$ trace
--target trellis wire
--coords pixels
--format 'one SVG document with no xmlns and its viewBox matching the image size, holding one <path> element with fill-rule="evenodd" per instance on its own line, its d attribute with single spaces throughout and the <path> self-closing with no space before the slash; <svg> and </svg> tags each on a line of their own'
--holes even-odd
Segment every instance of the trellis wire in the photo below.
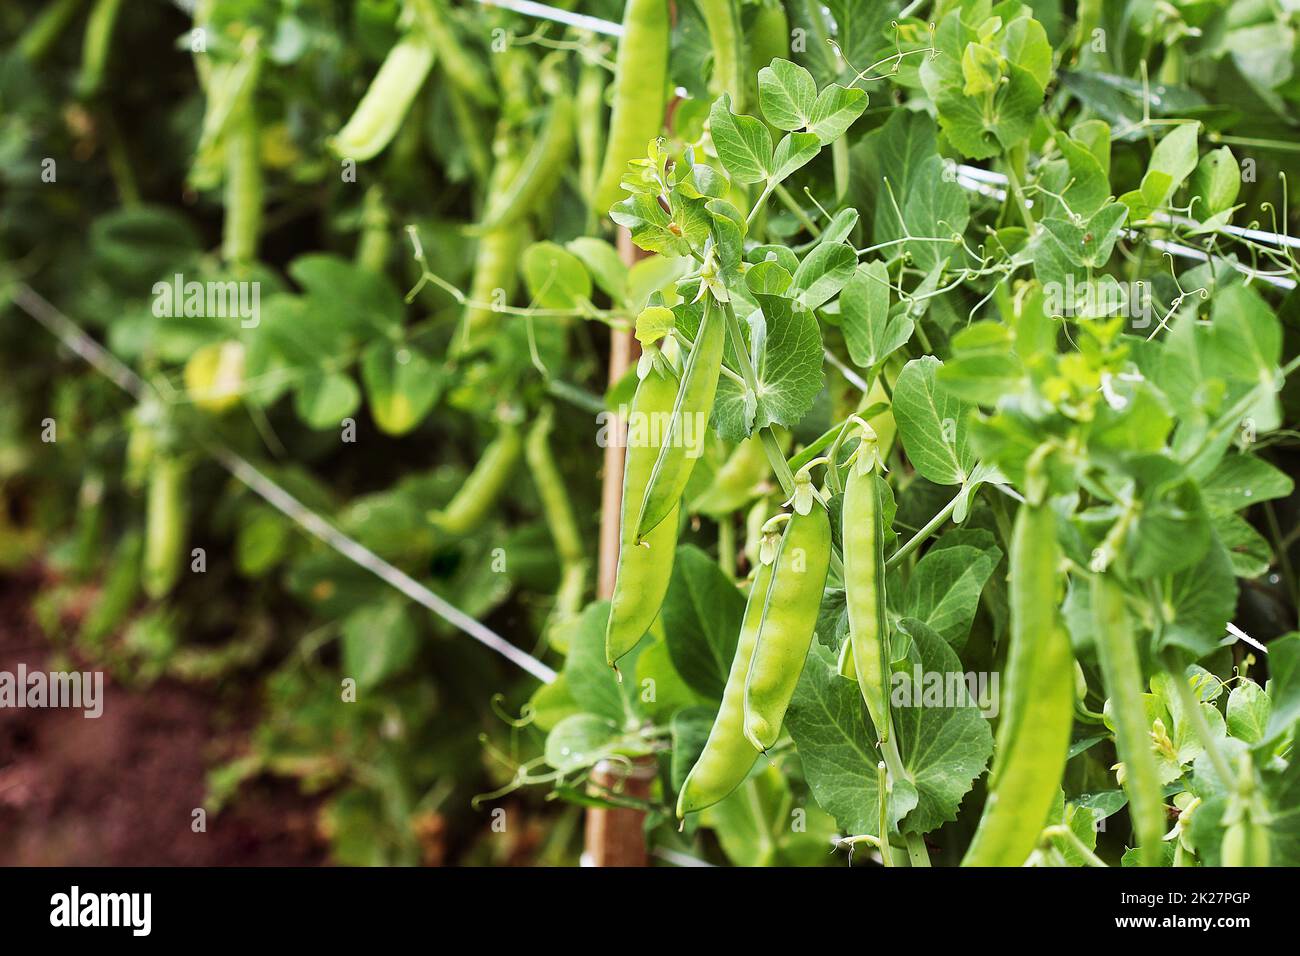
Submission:
<svg viewBox="0 0 1300 956">
<path fill-rule="evenodd" d="M 1007 178 L 1004 174 L 959 163 L 956 167 L 957 183 L 964 188 L 1000 201 L 1005 201 Z M 1131 239 L 1141 238 L 1154 248 L 1181 257 L 1208 262 L 1212 257 L 1205 251 L 1164 239 L 1143 237 L 1135 230 L 1125 228 L 1124 235 Z M 1267 242 L 1283 247 L 1300 248 L 1300 239 L 1287 235 L 1227 225 L 1213 230 L 1225 234 Z M 1296 288 L 1296 281 L 1283 276 L 1263 274 L 1242 263 L 1224 259 L 1237 271 L 1251 278 L 1288 290 Z M 1200 225 L 1193 220 L 1157 212 L 1156 217 L 1158 221 L 1184 225 Z"/>
<path fill-rule="evenodd" d="M 553 683 L 558 675 L 551 667 L 528 654 L 339 530 L 257 469 L 254 465 L 232 450 L 206 439 L 198 439 L 208 453 L 237 479 L 304 530 L 456 628 L 506 658 L 544 683 Z M 75 353 L 138 401 L 155 389 L 26 284 L 18 284 L 12 298 L 16 305 L 46 328 Z"/>
<path fill-rule="evenodd" d="M 504 8 L 521 14 L 564 24 L 608 36 L 622 37 L 623 31 L 621 24 L 556 8 L 529 0 L 476 0 L 483 5 Z"/>
</svg>

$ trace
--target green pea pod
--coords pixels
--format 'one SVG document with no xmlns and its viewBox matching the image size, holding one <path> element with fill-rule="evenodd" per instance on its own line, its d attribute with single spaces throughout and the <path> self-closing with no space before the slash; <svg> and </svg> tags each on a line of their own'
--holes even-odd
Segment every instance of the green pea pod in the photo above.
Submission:
<svg viewBox="0 0 1300 956">
<path fill-rule="evenodd" d="M 595 209 L 594 199 L 600 172 L 604 142 L 604 71 L 597 63 L 585 62 L 581 70 L 577 91 L 577 148 L 579 159 L 579 180 L 581 195 L 591 210 Z M 595 219 L 592 215 L 588 232 L 595 233 Z"/>
<path fill-rule="evenodd" d="M 225 194 L 225 216 L 223 232 L 223 256 L 229 264 L 246 264 L 255 261 L 262 216 L 262 177 L 260 165 L 259 138 L 257 125 L 250 108 L 248 113 L 233 123 L 226 140 L 227 160 L 227 176 Z"/>
<path fill-rule="evenodd" d="M 744 109 L 745 93 L 742 64 L 743 60 L 739 23 L 739 13 L 735 0 L 699 0 L 699 6 L 709 33 L 713 56 L 713 69 L 709 90 L 711 96 L 730 95 L 734 111 L 739 112 Z"/>
<path fill-rule="evenodd" d="M 122 4 L 122 0 L 97 0 L 89 16 L 84 37 L 81 71 L 77 83 L 78 94 L 83 98 L 90 98 L 98 94 L 102 86 L 111 45 L 112 35 Z"/>
<path fill-rule="evenodd" d="M 725 338 L 725 317 L 710 295 L 706 299 L 704 314 L 692 349 L 687 359 L 683 376 L 641 507 L 637 528 L 638 539 L 643 539 L 669 515 L 676 510 L 702 447 L 706 427 L 712 409 L 722 361 Z"/>
<path fill-rule="evenodd" d="M 595 208 L 602 216 L 621 196 L 620 183 L 630 160 L 645 157 L 648 143 L 661 132 L 665 113 L 670 27 L 668 0 L 628 0 L 624 10 L 623 33 L 617 53 L 609 137 L 595 196 Z"/>
<path fill-rule="evenodd" d="M 678 534 L 678 507 L 674 504 L 667 518 L 643 538 L 637 534 L 636 517 L 661 449 L 653 441 L 654 429 L 638 424 L 657 421 L 675 405 L 679 385 L 662 360 L 643 362 L 646 373 L 639 383 L 631 407 L 630 420 L 637 426 L 629 430 L 623 479 L 619 557 L 606 637 L 606 661 L 612 666 L 638 643 L 654 622 L 668 588 Z"/>
<path fill-rule="evenodd" d="M 467 535 L 484 522 L 513 473 L 524 450 L 524 442 L 514 424 L 503 423 L 497 435 L 489 444 L 460 489 L 442 511 L 435 512 L 430 518 L 439 530 L 455 536 Z"/>
<path fill-rule="evenodd" d="M 363 201 L 362 228 L 355 254 L 355 264 L 371 273 L 382 274 L 388 261 L 392 245 L 392 225 L 381 187 L 373 184 L 367 191 Z"/>
<path fill-rule="evenodd" d="M 722 800 L 744 781 L 759 754 L 744 734 L 745 712 L 744 705 L 745 689 L 757 636 L 775 565 L 759 563 L 756 571 L 743 618 L 735 652 L 718 712 L 704 748 L 683 784 L 678 798 L 676 811 L 679 818 L 684 818 L 687 813 L 700 811 Z"/>
<path fill-rule="evenodd" d="M 444 509 L 431 515 L 431 519 L 437 528 L 450 535 L 461 536 L 471 533 L 483 523 L 502 491 L 513 475 L 523 452 L 523 441 L 518 430 L 513 424 L 503 423 L 499 433 L 488 446 L 464 483 Z"/>
<path fill-rule="evenodd" d="M 552 624 L 559 624 L 574 616 L 581 608 L 586 586 L 588 564 L 585 547 L 565 484 L 550 444 L 549 438 L 554 419 L 553 408 L 548 405 L 539 414 L 528 434 L 525 444 L 525 457 L 542 505 L 543 514 L 561 563 L 561 582 L 551 620 Z"/>
<path fill-rule="evenodd" d="M 155 458 L 149 477 L 146 505 L 146 532 L 142 576 L 144 591 L 152 599 L 157 600 L 166 596 L 176 584 L 184 563 L 184 550 L 187 520 L 185 497 L 189 463 L 179 456 L 163 455 Z"/>
<path fill-rule="evenodd" d="M 486 231 L 511 225 L 538 206 L 557 186 L 567 166 L 573 142 L 574 104 L 568 90 L 563 89 L 556 93 L 546 125 L 524 158 L 512 180 L 502 191 L 491 194 L 484 219 L 475 229 Z"/>
<path fill-rule="evenodd" d="M 852 667 L 879 740 L 887 740 L 891 731 L 885 678 L 889 672 L 887 640 L 884 540 L 884 526 L 877 475 L 869 463 L 855 463 L 850 469 L 844 492 L 842 515 L 842 534 L 845 593 L 850 630 Z"/>
<path fill-rule="evenodd" d="M 115 550 L 102 591 L 96 602 L 83 620 L 80 632 L 80 641 L 88 648 L 97 648 L 110 636 L 125 619 L 140 592 L 141 580 L 141 559 L 143 548 L 143 536 L 134 530 L 124 535 Z"/>
<path fill-rule="evenodd" d="M 456 34 L 451 25 L 452 21 L 447 3 L 443 0 L 409 0 L 419 22 L 441 62 L 447 80 L 458 87 L 465 95 L 481 106 L 490 107 L 496 103 L 496 92 L 489 73 L 482 61 L 470 52 L 469 48 Z"/>
<path fill-rule="evenodd" d="M 1112 710 L 1117 750 L 1125 769 L 1125 789 L 1129 797 L 1129 808 L 1142 865 L 1159 866 L 1162 858 L 1161 844 L 1166 822 L 1162 788 L 1142 700 L 1143 684 L 1136 642 L 1120 586 L 1104 574 L 1093 578 L 1091 596 L 1095 641 L 1106 690 Z"/>
<path fill-rule="evenodd" d="M 744 695 L 744 734 L 754 747 L 765 752 L 775 744 L 812 640 L 829 565 L 831 550 L 831 532 L 828 514 L 822 503 L 814 501 L 807 514 L 791 514 L 777 553 L 771 585 L 766 598 Z"/>
<path fill-rule="evenodd" d="M 750 58 L 750 72 L 753 79 L 752 92 L 757 103 L 757 72 L 777 58 L 790 58 L 790 33 L 788 16 L 781 0 L 760 0 L 748 30 L 747 45 Z"/>
<path fill-rule="evenodd" d="M 1007 666 L 1006 703 L 998 729 L 996 754 L 989 782 L 990 792 L 979 825 L 962 866 L 1020 866 L 1026 861 L 1041 837 L 1053 800 L 1060 791 L 1073 721 L 1075 667 L 1068 637 L 1058 616 L 1058 590 L 1061 553 L 1057 539 L 1055 515 L 1046 503 L 1023 505 L 1017 515 L 1010 548 L 1010 585 L 1011 630 Z"/>
<path fill-rule="evenodd" d="M 391 49 L 348 122 L 328 144 L 339 157 L 365 163 L 387 147 L 408 113 L 411 105 L 433 66 L 435 57 L 433 48 L 427 37 L 417 32 L 398 41 Z"/>
</svg>

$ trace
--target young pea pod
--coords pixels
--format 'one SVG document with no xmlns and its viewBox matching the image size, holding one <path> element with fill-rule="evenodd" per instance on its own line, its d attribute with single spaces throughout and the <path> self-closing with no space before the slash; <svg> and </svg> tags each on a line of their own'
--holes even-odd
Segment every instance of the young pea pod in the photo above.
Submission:
<svg viewBox="0 0 1300 956">
<path fill-rule="evenodd" d="M 842 534 L 845 593 L 850 630 L 851 664 L 879 740 L 888 740 L 890 732 L 886 676 L 889 672 L 885 581 L 884 526 L 879 487 L 874 467 L 874 443 L 865 443 L 859 453 L 872 452 L 853 464 L 845 487 L 842 514 Z"/>
<path fill-rule="evenodd" d="M 616 60 L 613 101 L 607 147 L 594 199 L 596 210 L 603 215 L 620 197 L 620 183 L 630 160 L 644 157 L 648 143 L 658 135 L 663 125 L 668 67 L 670 24 L 667 0 L 628 0 L 624 11 L 623 30 Z"/>
<path fill-rule="evenodd" d="M 735 652 L 718 712 L 703 751 L 684 782 L 679 794 L 676 811 L 679 818 L 684 818 L 687 813 L 700 811 L 721 801 L 743 782 L 760 754 L 745 736 L 745 689 L 758 632 L 773 574 L 774 562 L 760 562 L 756 571 L 743 618 Z"/>
<path fill-rule="evenodd" d="M 436 527 L 447 534 L 461 536 L 471 533 L 482 524 L 515 470 L 523 451 L 523 441 L 517 428 L 512 423 L 503 423 L 500 432 L 488 446 L 463 485 L 444 509 L 430 516 Z"/>
<path fill-rule="evenodd" d="M 552 624 L 561 623 L 577 614 L 581 607 L 586 588 L 588 562 L 583 541 L 564 482 L 549 441 L 554 418 L 553 408 L 548 405 L 539 414 L 528 434 L 525 444 L 525 457 L 542 505 L 543 514 L 556 549 L 561 566 L 561 581 L 551 619 Z"/>
<path fill-rule="evenodd" d="M 1073 717 L 1075 667 L 1067 634 L 1058 616 L 1058 587 L 1061 556 L 1054 513 L 1046 503 L 1024 504 L 1017 514 L 1010 547 L 1010 586 L 1011 633 L 1008 652 L 1006 700 L 998 729 L 996 754 L 989 784 L 990 791 L 979 825 L 962 866 L 1020 866 L 1027 860 L 1041 836 L 1054 798 L 1058 795 L 1068 753 Z"/>
<path fill-rule="evenodd" d="M 709 89 L 711 96 L 730 94 L 733 109 L 739 112 L 744 108 L 745 90 L 742 65 L 743 61 L 739 22 L 739 11 L 735 0 L 699 0 L 699 6 L 709 33 L 713 56 L 713 71 Z"/>
<path fill-rule="evenodd" d="M 1166 818 L 1159 774 L 1142 700 L 1143 684 L 1136 643 L 1121 587 L 1111 578 L 1099 573 L 1092 581 L 1091 599 L 1096 647 L 1114 722 L 1117 752 L 1126 769 L 1124 787 L 1129 797 L 1129 810 L 1142 865 L 1159 866 Z"/>
<path fill-rule="evenodd" d="M 641 640 L 657 616 L 669 584 L 678 534 L 678 506 L 674 505 L 665 519 L 643 538 L 637 534 L 636 518 L 661 449 L 653 440 L 655 428 L 630 428 L 624 467 L 619 557 L 606 637 L 606 661 L 612 666 Z M 662 356 L 650 356 L 641 366 L 647 370 L 639 383 L 631 407 L 631 422 L 638 423 L 658 421 L 673 408 L 678 392 L 678 383 Z"/>
<path fill-rule="evenodd" d="M 227 159 L 227 175 L 225 195 L 225 217 L 223 229 L 223 256 L 228 263 L 239 265 L 253 262 L 256 257 L 262 217 L 262 174 L 260 164 L 259 131 L 251 104 L 244 115 L 232 122 L 226 141 Z"/>
<path fill-rule="evenodd" d="M 796 510 L 790 517 L 779 546 L 744 693 L 744 735 L 756 749 L 768 751 L 776 742 L 812 640 L 829 565 L 831 549 L 831 531 L 827 509 L 815 500 L 805 515 L 798 512 L 800 491 L 796 490 Z M 796 482 L 809 480 L 804 474 Z"/>
<path fill-rule="evenodd" d="M 155 457 L 149 476 L 146 505 L 146 532 L 142 574 L 143 590 L 152 599 L 157 600 L 166 596 L 176 584 L 184 563 L 184 550 L 187 520 L 185 499 L 189 463 L 181 455 L 164 454 Z"/>
<path fill-rule="evenodd" d="M 349 121 L 330 142 L 330 146 L 339 157 L 364 162 L 379 154 L 390 142 L 406 116 L 413 101 L 432 68 L 435 56 L 432 44 L 422 33 L 416 32 L 400 40 L 392 47 Z"/>
<path fill-rule="evenodd" d="M 576 94 L 577 118 L 577 150 L 579 158 L 579 181 L 582 197 L 589 207 L 589 225 L 588 232 L 594 234 L 596 221 L 594 199 L 599 178 L 604 144 L 604 70 L 595 62 L 585 62 L 581 70 Z"/>
<path fill-rule="evenodd" d="M 409 0 L 418 22 L 436 53 L 448 81 L 456 86 L 468 97 L 481 106 L 490 107 L 496 103 L 495 87 L 487 69 L 452 29 L 452 20 L 446 0 Z"/>
<path fill-rule="evenodd" d="M 517 289 L 519 279 L 518 264 L 523 249 L 531 240 L 531 232 L 525 223 L 514 226 L 491 230 L 479 236 L 472 279 L 461 327 L 454 339 L 450 350 L 452 357 L 462 357 L 485 347 L 492 338 L 501 318 L 492 306 L 506 303 Z M 494 145 L 496 160 L 488 186 L 488 194 L 493 195 L 504 189 L 520 169 L 522 159 L 513 148 L 513 140 L 501 130 Z"/>
<path fill-rule="evenodd" d="M 721 310 L 709 295 L 706 300 L 702 321 L 686 364 L 681 384 L 642 500 L 637 527 L 637 540 L 642 540 L 677 508 L 701 449 L 708 420 L 711 413 L 722 363 L 725 337 L 725 320 Z"/>
<path fill-rule="evenodd" d="M 486 231 L 511 225 L 533 210 L 553 192 L 567 166 L 573 142 L 574 103 L 566 84 L 557 83 L 547 122 L 509 183 L 501 191 L 490 194 L 484 219 L 475 229 Z"/>
</svg>

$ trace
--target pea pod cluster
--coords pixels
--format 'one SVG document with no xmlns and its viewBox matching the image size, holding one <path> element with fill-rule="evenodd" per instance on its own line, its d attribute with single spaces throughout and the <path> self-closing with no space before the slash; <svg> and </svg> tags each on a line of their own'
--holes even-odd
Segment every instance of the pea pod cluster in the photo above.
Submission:
<svg viewBox="0 0 1300 956">
<path fill-rule="evenodd" d="M 1007 691 L 998 732 L 988 800 L 963 865 L 1018 867 L 1025 862 L 1039 840 L 1064 771 L 1073 720 L 1075 670 L 1069 639 L 1058 614 L 1059 569 L 1061 560 L 1054 513 L 1047 503 L 1025 504 L 1017 514 L 1010 547 L 1010 640 L 1007 665 Z"/>
<path fill-rule="evenodd" d="M 513 474 L 523 453 L 523 439 L 515 424 L 506 421 L 496 437 L 487 447 L 473 470 L 456 494 L 444 509 L 430 516 L 435 526 L 446 534 L 460 536 L 469 534 L 483 523 Z"/>
</svg>

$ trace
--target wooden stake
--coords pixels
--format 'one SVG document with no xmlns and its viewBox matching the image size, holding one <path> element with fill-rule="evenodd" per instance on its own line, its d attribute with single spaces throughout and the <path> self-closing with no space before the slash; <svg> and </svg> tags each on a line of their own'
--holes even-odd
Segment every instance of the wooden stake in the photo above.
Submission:
<svg viewBox="0 0 1300 956">
<path fill-rule="evenodd" d="M 647 866 L 643 812 L 632 809 L 588 808 L 586 821 L 584 863 L 593 866 Z M 620 540 L 621 503 L 625 453 L 623 444 L 627 423 L 620 415 L 604 451 L 598 580 L 598 596 L 605 600 L 612 596 L 616 577 Z M 637 761 L 633 766 L 604 761 L 594 768 L 591 779 L 593 792 L 612 791 L 643 799 L 647 797 L 654 775 L 654 762 Z M 611 329 L 608 381 L 611 385 L 621 380 L 638 356 L 639 351 L 631 331 Z M 627 228 L 619 228 L 617 243 L 620 256 L 629 267 L 644 255 L 634 246 Z"/>
</svg>

